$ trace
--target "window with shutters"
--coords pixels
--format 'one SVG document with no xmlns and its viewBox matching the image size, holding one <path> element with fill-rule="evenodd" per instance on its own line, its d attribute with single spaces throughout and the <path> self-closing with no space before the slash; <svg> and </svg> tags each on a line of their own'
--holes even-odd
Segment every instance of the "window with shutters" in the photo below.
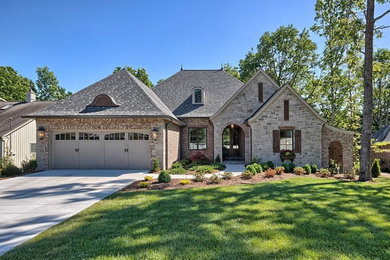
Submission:
<svg viewBox="0 0 390 260">
<path fill-rule="evenodd" d="M 261 83 L 258 83 L 258 102 L 261 103 L 263 102 L 263 83 L 259 82 Z"/>
<path fill-rule="evenodd" d="M 293 130 L 280 130 L 280 150 L 293 150 Z"/>
</svg>

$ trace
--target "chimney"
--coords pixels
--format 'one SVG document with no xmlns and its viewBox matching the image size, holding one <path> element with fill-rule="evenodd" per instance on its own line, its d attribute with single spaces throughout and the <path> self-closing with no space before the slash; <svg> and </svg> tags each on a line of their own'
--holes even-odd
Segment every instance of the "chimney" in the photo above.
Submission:
<svg viewBox="0 0 390 260">
<path fill-rule="evenodd" d="M 26 102 L 28 103 L 35 102 L 36 100 L 36 93 L 31 89 L 27 92 L 26 97 Z"/>
</svg>

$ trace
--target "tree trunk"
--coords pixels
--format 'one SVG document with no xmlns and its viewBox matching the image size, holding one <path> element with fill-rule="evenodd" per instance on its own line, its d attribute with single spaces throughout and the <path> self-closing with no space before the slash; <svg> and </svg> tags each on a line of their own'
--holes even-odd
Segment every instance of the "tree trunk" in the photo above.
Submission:
<svg viewBox="0 0 390 260">
<path fill-rule="evenodd" d="M 365 44 L 364 67 L 364 94 L 363 113 L 362 134 L 361 145 L 360 164 L 360 168 L 359 181 L 365 181 L 372 180 L 370 169 L 370 152 L 372 128 L 373 106 L 372 92 L 373 92 L 372 82 L 373 60 L 373 32 L 375 20 L 374 19 L 374 9 L 375 5 L 374 0 L 367 0 L 366 24 L 365 35 Z"/>
</svg>

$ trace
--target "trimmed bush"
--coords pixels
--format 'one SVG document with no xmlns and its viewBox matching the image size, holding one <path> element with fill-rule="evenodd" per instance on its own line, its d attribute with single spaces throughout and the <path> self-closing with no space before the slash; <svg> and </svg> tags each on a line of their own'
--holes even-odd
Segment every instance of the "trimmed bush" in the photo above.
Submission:
<svg viewBox="0 0 390 260">
<path fill-rule="evenodd" d="M 331 158 L 328 169 L 329 171 L 332 176 L 336 174 L 339 174 L 340 170 L 340 166 L 333 160 Z"/>
<path fill-rule="evenodd" d="M 154 178 L 151 176 L 145 176 L 144 179 L 146 181 L 150 181 Z"/>
<path fill-rule="evenodd" d="M 21 173 L 21 169 L 20 169 L 16 166 L 13 164 L 9 164 L 4 167 L 2 171 L 2 175 L 9 176 L 11 176 L 16 175 Z"/>
<path fill-rule="evenodd" d="M 171 178 L 168 172 L 168 171 L 163 170 L 163 172 L 162 170 L 158 177 L 158 182 L 161 183 L 169 183 L 171 180 Z"/>
<path fill-rule="evenodd" d="M 141 181 L 138 185 L 138 187 L 142 188 L 146 188 L 150 186 L 150 183 L 146 181 L 142 182 Z"/>
<path fill-rule="evenodd" d="M 30 160 L 26 160 L 22 161 L 22 171 L 25 173 L 30 173 L 35 172 L 35 171 L 37 167 L 37 163 L 36 159 L 32 159 Z"/>
<path fill-rule="evenodd" d="M 252 174 L 256 174 L 257 173 L 256 169 L 253 164 L 251 165 L 247 165 L 246 167 L 246 171 L 248 171 L 252 173 Z"/>
<path fill-rule="evenodd" d="M 275 170 L 276 175 L 282 175 L 283 174 L 285 170 L 283 166 L 278 166 L 280 167 L 276 167 Z"/>
<path fill-rule="evenodd" d="M 306 174 L 306 172 L 304 168 L 300 167 L 295 167 L 294 169 L 294 173 L 297 175 L 302 175 Z"/>
<path fill-rule="evenodd" d="M 283 161 L 282 166 L 285 170 L 286 173 L 290 173 L 293 171 L 290 170 L 289 163 L 285 162 L 284 163 Z"/>
<path fill-rule="evenodd" d="M 152 170 L 153 172 L 157 172 L 161 170 L 160 167 L 160 163 L 158 159 L 157 158 L 153 158 L 152 161 Z"/>
<path fill-rule="evenodd" d="M 256 171 L 256 173 L 261 173 L 263 171 L 262 167 L 258 164 L 252 164 Z"/>
<path fill-rule="evenodd" d="M 213 174 L 209 179 L 209 183 L 213 184 L 217 184 L 221 182 L 222 180 L 223 179 L 219 178 L 219 176 L 215 174 Z"/>
<path fill-rule="evenodd" d="M 191 180 L 189 179 L 183 179 L 182 181 L 181 179 L 179 183 L 182 185 L 186 185 L 191 183 Z"/>
<path fill-rule="evenodd" d="M 270 168 L 267 162 L 263 162 L 259 164 L 261 165 L 259 166 L 261 166 L 263 171 L 265 171 L 269 168 Z"/>
<path fill-rule="evenodd" d="M 187 170 L 183 168 L 174 168 L 170 170 L 169 173 L 173 175 L 177 175 L 186 174 L 187 172 Z"/>
<path fill-rule="evenodd" d="M 318 169 L 317 165 L 313 163 L 313 164 L 310 165 L 311 169 L 311 173 L 315 174 L 318 170 Z"/>
<path fill-rule="evenodd" d="M 274 163 L 271 161 L 267 161 L 267 164 L 269 168 L 274 169 L 275 167 Z"/>
<path fill-rule="evenodd" d="M 197 152 L 190 157 L 190 158 L 192 162 L 192 163 L 196 163 L 205 165 L 210 164 L 210 160 L 203 154 L 201 152 Z"/>
<path fill-rule="evenodd" d="M 221 163 L 221 159 L 219 153 L 215 159 L 215 163 L 221 164 L 219 163 Z"/>
<path fill-rule="evenodd" d="M 195 166 L 190 169 L 193 170 L 197 172 L 206 173 L 210 173 L 214 172 L 215 168 L 210 165 L 203 165 L 199 166 Z"/>
<path fill-rule="evenodd" d="M 226 169 L 226 165 L 219 163 L 214 163 L 209 166 L 211 166 L 215 169 L 218 170 L 222 171 L 222 170 Z"/>
<path fill-rule="evenodd" d="M 292 162 L 290 162 L 289 165 L 290 172 L 294 172 L 294 170 L 296 166 L 296 164 Z"/>
<path fill-rule="evenodd" d="M 222 179 L 223 179 L 227 180 L 232 178 L 233 177 L 233 173 L 231 172 L 224 172 L 222 175 Z"/>
<path fill-rule="evenodd" d="M 311 172 L 311 168 L 309 164 L 307 162 L 303 167 L 304 171 L 305 169 L 306 174 L 310 174 Z"/>
<path fill-rule="evenodd" d="M 274 169 L 271 168 L 267 169 L 264 173 L 265 177 L 269 178 L 273 178 L 275 176 L 276 172 Z"/>
<path fill-rule="evenodd" d="M 380 166 L 379 159 L 374 159 L 373 163 L 372 164 L 371 170 L 371 174 L 373 178 L 377 178 L 381 175 L 381 171 Z"/>
<path fill-rule="evenodd" d="M 182 162 L 178 161 L 174 163 L 173 163 L 171 168 L 174 169 L 179 168 L 183 168 L 183 166 Z"/>
<path fill-rule="evenodd" d="M 194 179 L 192 179 L 196 182 L 203 182 L 205 179 L 205 174 L 202 172 L 196 172 L 194 175 Z"/>
<path fill-rule="evenodd" d="M 331 176 L 331 174 L 329 170 L 324 168 L 322 168 L 315 174 L 319 177 L 327 178 Z"/>
<path fill-rule="evenodd" d="M 251 172 L 247 170 L 241 173 L 241 178 L 246 179 L 250 179 L 252 178 L 254 174 Z"/>
</svg>

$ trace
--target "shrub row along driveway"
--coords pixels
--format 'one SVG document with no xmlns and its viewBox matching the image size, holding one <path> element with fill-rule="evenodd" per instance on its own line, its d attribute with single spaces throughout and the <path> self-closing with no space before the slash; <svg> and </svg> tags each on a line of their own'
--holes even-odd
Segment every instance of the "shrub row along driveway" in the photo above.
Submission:
<svg viewBox="0 0 390 260">
<path fill-rule="evenodd" d="M 144 175 L 140 171 L 108 170 L 52 170 L 0 181 L 0 255 L 19 244 L 31 238 L 50 227 L 66 219 L 84 209 L 99 200 L 115 192 L 135 180 L 143 179 Z"/>
</svg>

